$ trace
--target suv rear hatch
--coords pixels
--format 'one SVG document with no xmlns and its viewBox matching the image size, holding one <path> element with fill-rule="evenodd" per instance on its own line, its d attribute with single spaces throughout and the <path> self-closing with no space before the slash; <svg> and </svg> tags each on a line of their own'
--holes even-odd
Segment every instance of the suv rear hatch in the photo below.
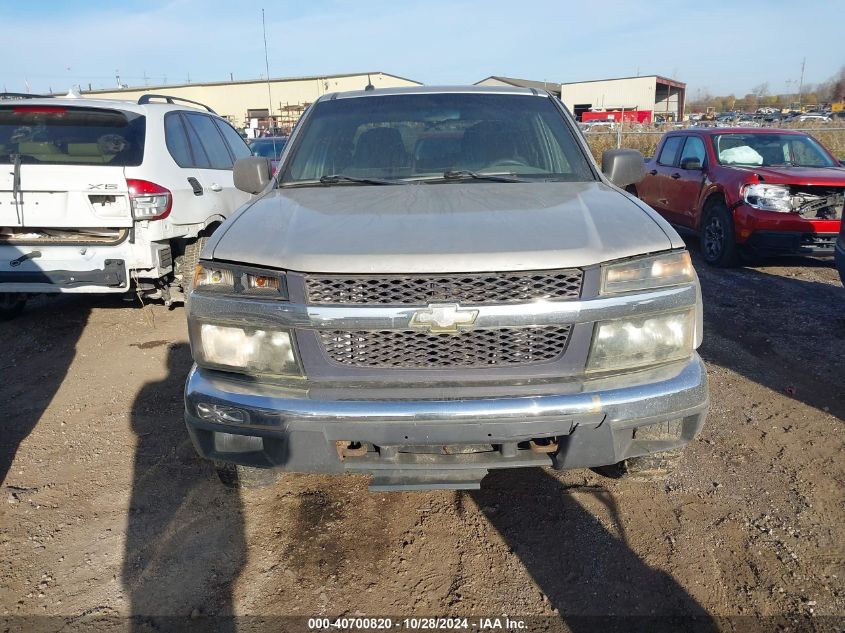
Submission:
<svg viewBox="0 0 845 633">
<path fill-rule="evenodd" d="M 110 241 L 120 235 L 133 223 L 128 187 L 123 167 L 140 165 L 143 158 L 145 131 L 145 117 L 137 113 L 92 107 L 24 103 L 0 106 L 0 242 L 67 241 Z"/>
</svg>

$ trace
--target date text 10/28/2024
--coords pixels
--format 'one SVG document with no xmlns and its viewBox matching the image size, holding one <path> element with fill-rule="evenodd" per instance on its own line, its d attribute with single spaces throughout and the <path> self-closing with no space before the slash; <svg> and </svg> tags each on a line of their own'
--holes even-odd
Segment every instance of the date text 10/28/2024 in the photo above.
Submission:
<svg viewBox="0 0 845 633">
<path fill-rule="evenodd" d="M 406 630 L 410 631 L 441 630 L 488 631 L 503 630 L 528 630 L 524 619 L 506 617 L 482 617 L 474 618 L 454 617 L 450 618 L 426 617 L 415 617 L 395 619 L 389 618 L 371 617 L 309 618 L 307 624 L 309 630 L 348 630 L 353 631 Z"/>
</svg>

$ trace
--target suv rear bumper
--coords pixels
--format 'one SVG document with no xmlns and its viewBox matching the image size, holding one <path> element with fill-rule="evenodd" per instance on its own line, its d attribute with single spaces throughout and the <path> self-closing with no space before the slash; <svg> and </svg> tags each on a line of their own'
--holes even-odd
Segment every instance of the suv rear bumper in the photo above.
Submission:
<svg viewBox="0 0 845 633">
<path fill-rule="evenodd" d="M 0 292 L 7 293 L 124 293 L 130 289 L 130 270 L 138 271 L 138 278 L 157 278 L 172 268 L 170 249 L 167 244 L 124 241 L 113 245 L 94 244 L 90 245 L 38 244 L 22 245 L 0 244 Z"/>
<path fill-rule="evenodd" d="M 584 382 L 582 391 L 571 394 L 436 401 L 408 401 L 314 400 L 281 388 L 233 379 L 195 367 L 188 378 L 185 397 L 187 426 L 197 451 L 204 457 L 217 461 L 303 472 L 354 472 L 374 474 L 379 482 L 409 481 L 420 487 L 475 487 L 489 469 L 538 465 L 560 469 L 609 465 L 627 458 L 681 447 L 695 437 L 704 421 L 708 404 L 707 375 L 698 355 L 668 373 L 666 367 L 656 372 L 657 380 L 629 375 Z M 235 407 L 245 419 L 243 424 L 221 423 L 199 417 L 197 404 Z M 221 450 L 234 435 L 261 438 L 261 447 L 235 452 Z M 549 440 L 558 447 L 550 453 L 547 446 L 531 448 L 531 440 Z M 349 441 L 362 446 L 357 456 L 341 450 Z"/>
</svg>

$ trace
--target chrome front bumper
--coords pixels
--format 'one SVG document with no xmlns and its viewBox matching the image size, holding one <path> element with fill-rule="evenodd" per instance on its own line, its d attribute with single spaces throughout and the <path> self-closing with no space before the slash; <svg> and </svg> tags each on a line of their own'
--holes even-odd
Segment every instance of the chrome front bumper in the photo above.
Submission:
<svg viewBox="0 0 845 633">
<path fill-rule="evenodd" d="M 375 401 L 310 399 L 304 392 L 232 378 L 194 367 L 186 384 L 186 423 L 198 452 L 209 459 L 302 472 L 417 472 L 425 488 L 425 471 L 471 471 L 482 478 L 488 469 L 547 464 L 558 469 L 612 464 L 627 458 L 680 447 L 692 439 L 702 426 L 708 405 L 707 373 L 696 353 L 689 361 L 644 372 L 581 381 L 576 393 L 472 399 Z M 214 433 L 263 437 L 263 447 L 260 451 L 228 453 L 215 450 Z M 200 418 L 196 409 L 198 403 L 236 408 L 244 413 L 244 424 L 223 424 Z M 636 431 L 669 422 L 676 423 L 677 435 L 655 439 L 653 435 Z M 560 448 L 554 453 L 539 453 L 528 448 L 530 440 L 555 438 Z M 491 450 L 462 453 L 420 451 L 420 447 L 485 446 Z M 343 457 L 337 443 L 358 442 L 368 451 L 354 458 Z"/>
</svg>

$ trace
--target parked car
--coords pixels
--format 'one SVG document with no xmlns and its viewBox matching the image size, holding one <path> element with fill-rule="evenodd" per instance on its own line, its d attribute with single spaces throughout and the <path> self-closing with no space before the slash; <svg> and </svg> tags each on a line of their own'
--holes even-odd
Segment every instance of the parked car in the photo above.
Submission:
<svg viewBox="0 0 845 633">
<path fill-rule="evenodd" d="M 278 136 L 276 137 L 262 137 L 254 140 L 250 143 L 249 147 L 253 156 L 269 158 L 274 169 L 276 168 L 280 157 L 287 142 L 288 136 Z"/>
<path fill-rule="evenodd" d="M 265 159 L 254 157 L 237 162 L 234 181 L 246 192 L 260 196 L 225 223 L 203 253 L 189 307 L 189 330 L 195 363 L 185 386 L 186 423 L 198 453 L 220 464 L 222 478 L 233 485 L 263 469 L 371 474 L 373 489 L 475 488 L 490 469 L 533 466 L 559 469 L 617 464 L 626 472 L 662 472 L 702 427 L 708 400 L 706 373 L 695 351 L 703 337 L 699 283 L 681 238 L 655 211 L 618 188 L 642 179 L 643 155 L 630 149 L 605 152 L 599 172 L 575 123 L 558 99 L 538 90 L 477 87 L 447 89 L 416 87 L 329 94 L 319 98 L 298 124 L 274 178 Z"/>
<path fill-rule="evenodd" d="M 77 94 L 62 98 L 37 98 L 0 101 L 0 174 L 0 316 L 8 318 L 20 312 L 30 293 L 126 293 L 131 291 L 170 302 L 183 296 L 205 239 L 236 208 L 250 197 L 234 187 L 232 177 L 233 161 L 251 154 L 236 129 L 203 105 L 168 96 L 144 95 L 137 102 L 80 98 Z"/>
<path fill-rule="evenodd" d="M 832 255 L 835 238 L 840 229 L 845 189 L 845 171 L 829 151 L 810 135 L 797 130 L 779 130 L 753 128 L 691 129 L 665 134 L 652 158 L 646 161 L 646 177 L 628 189 L 677 227 L 700 234 L 702 256 L 707 263 L 718 266 L 735 265 L 741 248 L 751 253 Z"/>
<path fill-rule="evenodd" d="M 798 116 L 797 119 L 798 122 L 812 122 L 827 123 L 831 122 L 831 118 L 827 115 L 815 113 L 810 113 L 808 114 L 803 114 Z"/>
</svg>

